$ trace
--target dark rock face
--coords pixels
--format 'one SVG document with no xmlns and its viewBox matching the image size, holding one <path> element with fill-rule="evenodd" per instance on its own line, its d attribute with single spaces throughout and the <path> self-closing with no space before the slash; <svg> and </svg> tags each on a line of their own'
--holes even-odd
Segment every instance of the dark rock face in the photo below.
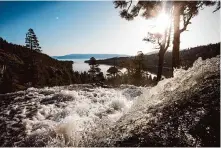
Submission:
<svg viewBox="0 0 221 148">
<path fill-rule="evenodd" d="M 1 70 L 0 79 L 0 93 L 5 93 L 10 92 L 27 89 L 29 87 L 41 87 L 46 86 L 63 85 L 67 85 L 72 83 L 73 79 L 72 61 L 59 61 L 52 58 L 45 54 L 34 51 L 22 46 L 9 43 L 4 40 L 0 38 L 0 72 Z"/>
</svg>

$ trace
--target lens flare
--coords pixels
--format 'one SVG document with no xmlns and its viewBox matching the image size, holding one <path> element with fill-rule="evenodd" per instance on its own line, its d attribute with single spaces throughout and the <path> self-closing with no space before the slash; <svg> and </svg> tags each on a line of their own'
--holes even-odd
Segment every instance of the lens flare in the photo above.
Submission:
<svg viewBox="0 0 221 148">
<path fill-rule="evenodd" d="M 170 19 L 171 20 L 169 16 L 165 13 L 163 13 L 159 14 L 159 15 L 156 19 L 156 23 L 155 21 L 156 25 L 156 29 L 155 27 L 156 30 L 155 31 L 159 33 L 163 33 L 168 27 L 170 23 Z"/>
</svg>

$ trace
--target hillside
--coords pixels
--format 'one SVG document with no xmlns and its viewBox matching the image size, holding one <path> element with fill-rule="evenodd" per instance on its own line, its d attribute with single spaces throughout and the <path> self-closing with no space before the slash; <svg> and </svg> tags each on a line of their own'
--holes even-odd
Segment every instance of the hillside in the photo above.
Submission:
<svg viewBox="0 0 221 148">
<path fill-rule="evenodd" d="M 0 39 L 0 72 L 1 70 L 0 77 L 0 93 L 3 93 L 26 89 L 29 87 L 41 87 L 45 86 L 64 85 L 71 84 L 73 80 L 73 72 L 72 67 L 73 61 L 59 61 L 52 58 L 45 54 L 34 51 L 32 51 L 26 47 L 9 43 L 1 38 Z"/>
<path fill-rule="evenodd" d="M 202 57 L 202 59 L 205 59 L 215 57 L 215 56 L 220 54 L 220 43 L 215 43 L 217 44 L 212 44 L 200 46 L 195 47 L 183 50 L 180 51 L 181 66 L 185 68 L 186 69 L 192 66 L 195 60 L 196 60 L 200 57 Z M 153 54 L 145 55 L 144 60 L 145 69 L 153 73 L 157 73 L 158 55 L 158 53 Z M 170 52 L 166 52 L 165 57 L 164 64 L 163 75 L 167 77 L 171 77 L 172 76 L 172 72 L 171 68 L 172 66 L 172 53 Z M 102 60 L 97 60 L 97 63 L 100 64 L 114 65 L 114 63 L 119 66 L 124 62 L 125 64 L 125 61 L 130 60 L 135 57 L 121 57 L 117 58 L 113 58 Z M 84 61 L 87 63 L 90 61 Z"/>
</svg>

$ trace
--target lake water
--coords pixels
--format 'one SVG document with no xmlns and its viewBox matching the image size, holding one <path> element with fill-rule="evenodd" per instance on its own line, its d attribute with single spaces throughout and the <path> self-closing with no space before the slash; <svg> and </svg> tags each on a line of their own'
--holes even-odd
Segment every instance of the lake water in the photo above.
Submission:
<svg viewBox="0 0 221 148">
<path fill-rule="evenodd" d="M 73 68 L 74 71 L 82 72 L 86 71 L 87 73 L 90 68 L 89 64 L 87 63 L 85 63 L 83 62 L 89 59 L 59 59 L 57 60 L 68 61 L 74 61 Z M 112 66 L 108 65 L 100 64 L 99 67 L 105 76 L 107 74 L 107 70 Z M 156 77 L 156 74 L 151 73 L 147 71 L 146 72 L 150 75 L 151 75 L 152 78 Z M 126 72 L 126 68 L 124 68 L 122 69 L 119 70 L 123 73 Z M 163 76 L 162 76 L 163 78 L 165 77 Z"/>
<path fill-rule="evenodd" d="M 74 71 L 85 72 L 83 71 L 87 71 L 91 68 L 90 67 L 88 63 L 85 63 L 83 62 L 89 59 L 58 59 L 61 60 L 70 61 L 74 61 L 73 68 Z M 111 67 L 108 65 L 100 64 L 99 67 L 104 74 L 105 75 L 107 74 L 107 70 Z M 125 72 L 126 70 L 125 68 L 121 70 L 121 72 Z"/>
</svg>

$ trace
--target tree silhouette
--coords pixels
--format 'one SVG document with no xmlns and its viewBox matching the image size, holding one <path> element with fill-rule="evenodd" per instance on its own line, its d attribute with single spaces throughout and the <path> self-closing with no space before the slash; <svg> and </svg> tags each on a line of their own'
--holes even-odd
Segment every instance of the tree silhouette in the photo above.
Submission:
<svg viewBox="0 0 221 148">
<path fill-rule="evenodd" d="M 34 34 L 34 30 L 30 28 L 28 31 L 28 33 L 26 33 L 25 44 L 26 42 L 26 47 L 32 50 L 34 50 L 40 52 L 42 51 L 40 50 L 41 48 L 39 44 L 39 42 L 35 33 Z"/>
<path fill-rule="evenodd" d="M 157 79 L 155 80 L 159 81 L 161 80 L 163 67 L 164 59 L 165 52 L 166 52 L 170 45 L 171 37 L 171 24 L 172 26 L 171 22 L 168 27 L 165 30 L 163 34 L 155 33 L 148 33 L 149 35 L 148 37 L 144 38 L 144 41 L 150 42 L 154 44 L 157 44 L 157 49 L 159 49 L 158 58 L 159 56 L 158 60 L 158 64 Z"/>
<path fill-rule="evenodd" d="M 103 71 L 102 73 L 100 67 L 99 69 L 99 64 L 97 64 L 96 59 L 93 57 L 91 57 L 89 61 L 90 70 L 89 68 L 88 72 L 90 75 L 92 79 L 92 82 L 99 82 L 104 80 Z"/>
<path fill-rule="evenodd" d="M 185 31 L 186 31 L 189 24 L 191 24 L 191 19 L 199 13 L 199 10 L 206 6 L 212 6 L 216 4 L 217 4 L 217 7 L 215 11 L 214 9 L 214 12 L 220 9 L 220 2 L 212 1 L 177 1 L 173 2 L 173 10 L 174 8 L 173 17 L 174 32 L 173 39 L 172 60 L 172 68 L 179 68 L 180 66 L 180 34 Z M 182 20 L 183 25 L 181 26 L 180 27 L 180 23 Z"/>
<path fill-rule="evenodd" d="M 138 85 L 142 83 L 141 82 L 144 72 L 145 67 L 144 64 L 144 55 L 142 51 L 138 51 L 137 54 L 133 60 L 134 69 L 132 75 L 133 81 L 134 79 L 134 84 Z"/>
<path fill-rule="evenodd" d="M 114 1 L 115 8 L 119 8 L 121 9 L 120 14 L 121 17 L 126 19 L 127 20 L 133 20 L 134 17 L 138 16 L 138 15 L 140 11 L 142 12 L 142 16 L 148 19 L 156 17 L 160 13 L 164 11 L 166 12 L 170 10 L 172 11 L 172 17 L 171 22 L 173 20 L 173 42 L 172 61 L 172 68 L 176 68 L 180 66 L 180 58 L 179 54 L 180 46 L 180 34 L 186 30 L 188 25 L 191 23 L 190 21 L 194 16 L 198 14 L 199 10 L 205 6 L 212 6 L 216 4 L 217 6 L 214 12 L 220 9 L 220 1 L 139 1 L 134 5 L 132 5 L 133 1 L 129 0 L 130 1 Z M 183 26 L 181 29 L 180 24 L 181 20 L 183 22 Z"/>
<path fill-rule="evenodd" d="M 113 66 L 109 67 L 109 69 L 107 71 L 107 76 L 109 76 L 115 78 L 117 77 L 115 76 L 118 76 L 121 71 L 120 72 L 116 65 L 116 60 L 114 60 L 114 62 Z"/>
<path fill-rule="evenodd" d="M 120 72 L 116 66 L 111 66 L 107 71 L 108 74 L 107 75 L 112 77 L 116 78 L 116 77 L 119 73 Z"/>
</svg>

